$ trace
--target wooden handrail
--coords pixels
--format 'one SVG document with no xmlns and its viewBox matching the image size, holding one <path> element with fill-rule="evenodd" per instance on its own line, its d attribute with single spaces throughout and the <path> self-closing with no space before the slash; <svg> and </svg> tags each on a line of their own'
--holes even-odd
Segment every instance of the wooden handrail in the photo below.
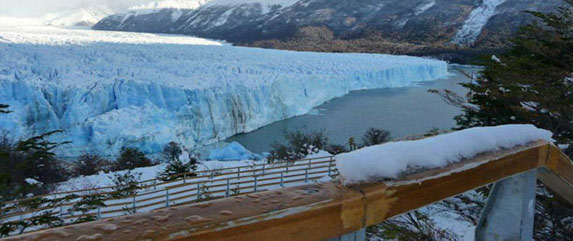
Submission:
<svg viewBox="0 0 573 241">
<path fill-rule="evenodd" d="M 262 240 L 285 241 L 289 240 L 314 241 L 329 239 L 359 230 L 367 226 L 377 224 L 395 216 L 497 181 L 537 168 L 541 169 L 539 179 L 568 202 L 573 203 L 573 163 L 557 147 L 544 141 L 540 141 L 510 149 L 480 154 L 474 158 L 444 167 L 406 175 L 394 180 L 350 186 L 344 186 L 336 182 L 306 185 L 223 199 L 202 203 L 163 209 L 145 213 L 58 228 L 11 237 L 4 240 L 41 240 L 41 238 L 63 240 L 224 240 Z"/>
</svg>

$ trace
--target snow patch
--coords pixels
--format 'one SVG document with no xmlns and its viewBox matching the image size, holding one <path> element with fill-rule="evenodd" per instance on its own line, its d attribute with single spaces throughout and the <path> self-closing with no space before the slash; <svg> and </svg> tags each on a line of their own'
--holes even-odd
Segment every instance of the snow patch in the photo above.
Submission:
<svg viewBox="0 0 573 241">
<path fill-rule="evenodd" d="M 300 1 L 301 0 L 212 0 L 205 4 L 205 6 L 226 5 L 232 5 L 253 4 L 259 4 L 268 6 L 279 5 L 282 7 L 288 7 Z"/>
<path fill-rule="evenodd" d="M 483 28 L 487 23 L 490 18 L 494 15 L 497 7 L 498 6 L 507 0 L 484 0 L 482 5 L 473 10 L 470 14 L 468 18 L 465 22 L 461 29 L 457 32 L 452 41 L 454 43 L 462 45 L 470 45 L 476 41 Z"/>
<path fill-rule="evenodd" d="M 415 15 L 419 15 L 425 12 L 434 6 L 437 3 L 433 0 L 426 2 L 416 7 L 415 11 Z"/>
<path fill-rule="evenodd" d="M 27 183 L 30 185 L 42 185 L 43 183 L 35 179 L 31 178 L 26 178 L 25 181 Z"/>
<path fill-rule="evenodd" d="M 545 140 L 553 142 L 552 133 L 546 130 L 539 129 L 532 125 L 505 125 L 493 127 L 478 127 L 419 140 L 394 142 L 365 148 L 352 152 L 335 156 L 337 167 L 346 184 L 380 180 L 387 178 L 396 178 L 400 175 L 410 170 L 439 168 L 449 164 L 458 162 L 464 159 L 471 158 L 481 153 L 510 148 L 539 140 Z"/>
</svg>

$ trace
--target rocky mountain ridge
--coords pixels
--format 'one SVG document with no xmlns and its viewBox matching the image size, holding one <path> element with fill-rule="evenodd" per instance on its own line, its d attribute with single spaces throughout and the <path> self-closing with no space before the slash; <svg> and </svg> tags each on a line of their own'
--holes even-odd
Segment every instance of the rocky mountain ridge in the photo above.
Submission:
<svg viewBox="0 0 573 241">
<path fill-rule="evenodd" d="M 176 33 L 223 40 L 238 44 L 252 46 L 301 50 L 347 52 L 349 47 L 353 51 L 416 54 L 424 55 L 433 52 L 483 51 L 502 48 L 508 45 L 507 40 L 523 25 L 531 22 L 534 18 L 525 11 L 535 11 L 546 12 L 553 11 L 561 5 L 561 0 L 547 0 L 543 1 L 531 0 L 302 0 L 284 4 L 262 0 L 243 0 L 236 2 L 224 0 L 214 0 L 194 10 L 185 10 L 163 9 L 154 13 L 132 15 L 118 14 L 107 17 L 94 26 L 94 29 L 162 33 Z M 337 48 L 330 45 L 353 45 L 348 47 Z M 360 41 L 364 47 L 356 47 L 354 42 Z M 387 47 L 380 47 L 381 43 L 388 43 Z"/>
</svg>

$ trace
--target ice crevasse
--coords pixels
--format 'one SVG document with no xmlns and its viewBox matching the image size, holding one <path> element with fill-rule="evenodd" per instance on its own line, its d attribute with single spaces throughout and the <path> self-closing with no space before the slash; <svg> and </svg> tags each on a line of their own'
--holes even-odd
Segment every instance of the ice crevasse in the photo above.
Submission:
<svg viewBox="0 0 573 241">
<path fill-rule="evenodd" d="M 343 95 L 352 90 L 389 87 L 403 87 L 419 81 L 430 81 L 447 75 L 447 63 L 440 61 L 415 57 L 369 54 L 341 54 L 300 52 L 224 46 L 173 44 L 80 43 L 68 44 L 0 42 L 0 103 L 9 105 L 13 113 L 0 116 L 0 131 L 16 139 L 59 129 L 64 132 L 55 139 L 73 142 L 59 151 L 61 155 L 74 156 L 87 152 L 93 152 L 103 155 L 115 155 L 123 146 L 135 146 L 147 153 L 157 153 L 170 141 L 176 141 L 189 148 L 222 140 L 235 134 L 251 131 L 276 121 L 303 114 L 326 101 Z"/>
</svg>

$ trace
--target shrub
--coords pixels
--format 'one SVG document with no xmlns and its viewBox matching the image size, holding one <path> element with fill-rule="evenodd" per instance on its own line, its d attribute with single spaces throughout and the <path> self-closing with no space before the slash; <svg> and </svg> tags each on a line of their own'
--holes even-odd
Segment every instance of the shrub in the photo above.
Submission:
<svg viewBox="0 0 573 241">
<path fill-rule="evenodd" d="M 84 154 L 72 163 L 72 171 L 73 175 L 78 176 L 85 176 L 97 174 L 101 171 L 107 171 L 109 167 L 110 163 L 106 160 L 102 158 L 97 155 L 88 154 Z"/>
<path fill-rule="evenodd" d="M 114 168 L 115 171 L 124 170 L 128 169 L 129 170 L 140 167 L 145 167 L 155 165 L 155 163 L 150 159 L 146 157 L 144 153 L 135 148 L 126 147 L 122 149 L 120 156 L 116 161 Z"/>
<path fill-rule="evenodd" d="M 72 212 L 79 212 L 80 214 L 72 223 L 80 223 L 93 221 L 97 220 L 98 216 L 94 214 L 90 211 L 96 210 L 101 207 L 106 207 L 105 201 L 106 197 L 103 195 L 89 195 L 83 197 L 77 202 L 72 206 Z"/>
<path fill-rule="evenodd" d="M 364 147 L 365 146 L 367 146 L 378 145 L 389 141 L 391 133 L 388 131 L 375 128 L 370 128 L 364 135 L 362 139 Z"/>
<path fill-rule="evenodd" d="M 114 184 L 114 191 L 112 197 L 116 198 L 120 198 L 136 194 L 138 187 L 138 183 L 142 173 L 132 172 L 132 170 L 126 170 L 128 171 L 114 173 L 111 178 Z"/>
<path fill-rule="evenodd" d="M 270 162 L 278 160 L 279 161 L 292 161 L 299 160 L 307 156 L 307 155 L 316 153 L 320 150 L 324 148 L 328 143 L 328 139 L 324 131 L 318 131 L 306 134 L 300 131 L 296 131 L 292 132 L 285 132 L 284 136 L 287 141 L 287 145 L 276 143 L 272 144 L 272 149 L 269 156 L 269 160 Z"/>
<path fill-rule="evenodd" d="M 329 145 L 325 147 L 325 150 L 330 153 L 330 154 L 335 155 L 343 153 L 348 152 L 348 150 L 345 146 L 341 145 L 332 144 L 334 145 Z"/>
<path fill-rule="evenodd" d="M 168 159 L 168 164 L 164 170 L 160 174 L 159 172 L 158 178 L 164 181 L 169 181 L 180 177 L 171 177 L 178 174 L 189 173 L 188 176 L 196 176 L 195 172 L 197 167 L 198 160 L 191 155 L 189 161 L 180 160 L 179 156 L 182 154 L 182 151 L 178 144 L 174 142 L 171 142 L 166 145 L 162 154 L 167 161 Z"/>
<path fill-rule="evenodd" d="M 163 161 L 168 162 L 179 160 L 179 156 L 183 153 L 181 148 L 179 144 L 175 142 L 168 142 L 170 143 L 166 144 L 161 153 L 162 158 L 163 156 Z"/>
<path fill-rule="evenodd" d="M 460 239 L 457 235 L 446 229 L 443 229 L 437 226 L 435 222 L 424 212 L 416 210 L 394 218 L 380 224 L 369 227 L 367 231 L 369 235 L 376 236 L 385 240 L 409 241 L 414 240 L 437 241 L 452 241 Z"/>
</svg>

